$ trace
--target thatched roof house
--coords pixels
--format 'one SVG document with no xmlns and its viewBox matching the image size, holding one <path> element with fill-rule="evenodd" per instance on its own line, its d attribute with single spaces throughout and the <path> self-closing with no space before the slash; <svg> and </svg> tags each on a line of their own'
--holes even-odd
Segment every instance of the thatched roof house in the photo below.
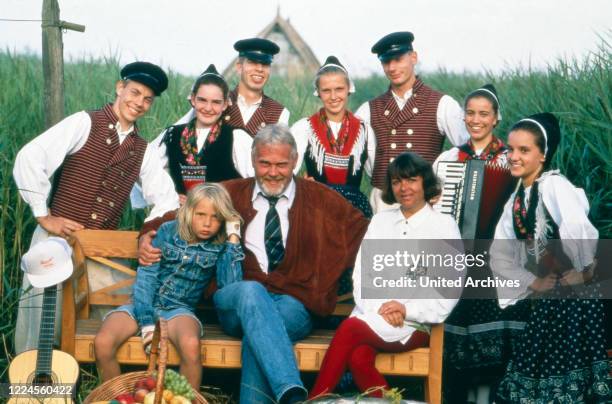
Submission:
<svg viewBox="0 0 612 404">
<path fill-rule="evenodd" d="M 280 48 L 279 54 L 275 55 L 272 70 L 273 75 L 288 77 L 294 77 L 302 75 L 313 76 L 319 68 L 320 64 L 317 58 L 311 49 L 287 19 L 282 18 L 278 9 L 276 16 L 256 37 L 269 39 L 277 44 Z M 234 67 L 237 57 L 224 69 L 223 74 L 227 79 L 231 79 L 235 74 Z"/>
</svg>

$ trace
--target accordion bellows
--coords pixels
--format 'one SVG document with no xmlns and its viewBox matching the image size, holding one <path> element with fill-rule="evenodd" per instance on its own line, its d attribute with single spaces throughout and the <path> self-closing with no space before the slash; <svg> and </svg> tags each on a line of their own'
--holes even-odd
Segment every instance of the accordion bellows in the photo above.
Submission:
<svg viewBox="0 0 612 404">
<path fill-rule="evenodd" d="M 441 161 L 438 165 L 437 174 L 443 181 L 441 198 L 434 208 L 440 212 L 452 215 L 458 223 L 463 239 L 487 239 L 493 237 L 495 227 L 501 215 L 505 203 L 513 191 L 516 180 L 511 175 L 508 167 L 493 163 L 475 159 L 462 162 Z"/>
</svg>

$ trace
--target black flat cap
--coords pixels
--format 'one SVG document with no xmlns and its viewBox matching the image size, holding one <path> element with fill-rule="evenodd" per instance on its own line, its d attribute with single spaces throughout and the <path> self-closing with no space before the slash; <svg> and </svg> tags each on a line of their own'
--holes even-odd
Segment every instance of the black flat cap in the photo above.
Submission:
<svg viewBox="0 0 612 404">
<path fill-rule="evenodd" d="M 123 67 L 120 72 L 122 80 L 132 80 L 145 85 L 151 89 L 157 97 L 166 90 L 168 86 L 168 78 L 165 72 L 158 66 L 154 64 L 146 62 L 133 62 Z"/>
<path fill-rule="evenodd" d="M 415 36 L 410 32 L 404 31 L 402 32 L 396 32 L 386 35 L 373 45 L 370 52 L 377 54 L 380 61 L 385 62 L 390 59 L 413 50 L 412 45 Z"/>
<path fill-rule="evenodd" d="M 269 40 L 260 38 L 251 38 L 237 41 L 234 45 L 234 49 L 239 52 L 239 56 L 247 58 L 247 59 L 265 64 L 272 64 L 273 56 L 279 52 L 280 48 L 273 42 Z"/>
</svg>

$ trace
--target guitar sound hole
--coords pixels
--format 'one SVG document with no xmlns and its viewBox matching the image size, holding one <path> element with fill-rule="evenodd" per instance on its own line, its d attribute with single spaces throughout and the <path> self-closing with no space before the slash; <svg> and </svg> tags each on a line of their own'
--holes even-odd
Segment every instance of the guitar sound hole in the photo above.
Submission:
<svg viewBox="0 0 612 404">
<path fill-rule="evenodd" d="M 38 385 L 47 385 L 54 384 L 56 381 L 56 377 L 54 373 L 49 374 L 45 373 L 41 373 L 41 374 L 34 375 L 34 376 L 30 382 L 31 384 Z"/>
</svg>

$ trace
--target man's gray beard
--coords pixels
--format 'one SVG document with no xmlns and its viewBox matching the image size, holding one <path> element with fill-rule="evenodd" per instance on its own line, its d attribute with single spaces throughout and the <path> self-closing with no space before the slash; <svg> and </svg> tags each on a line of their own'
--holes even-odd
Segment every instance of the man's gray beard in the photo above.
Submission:
<svg viewBox="0 0 612 404">
<path fill-rule="evenodd" d="M 264 196 L 271 197 L 277 197 L 283 194 L 283 193 L 288 187 L 291 181 L 288 181 L 285 185 L 280 191 L 276 192 L 271 192 L 263 182 L 257 177 L 255 177 L 257 183 L 260 188 L 263 192 Z"/>
</svg>

